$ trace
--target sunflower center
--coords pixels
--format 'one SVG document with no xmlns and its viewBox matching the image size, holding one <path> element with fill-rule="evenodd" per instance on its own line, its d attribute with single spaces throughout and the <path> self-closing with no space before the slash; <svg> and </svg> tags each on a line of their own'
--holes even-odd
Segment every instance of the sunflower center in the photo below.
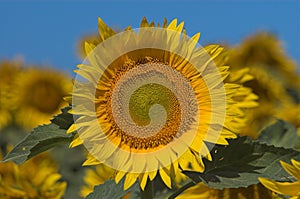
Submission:
<svg viewBox="0 0 300 199">
<path fill-rule="evenodd" d="M 130 67 L 122 67 L 115 71 L 108 88 L 107 86 L 104 93 L 100 92 L 98 93 L 103 96 L 96 96 L 98 103 L 96 106 L 99 122 L 108 137 L 115 141 L 119 139 L 124 145 L 120 146 L 129 146 L 129 148 L 142 149 L 155 148 L 166 145 L 187 132 L 198 114 L 198 106 L 194 91 L 186 78 L 172 67 L 162 63 L 151 62 L 140 64 L 135 64 Z M 102 88 L 105 80 L 99 80 L 99 88 Z M 119 145 L 118 140 L 115 144 Z"/>
</svg>

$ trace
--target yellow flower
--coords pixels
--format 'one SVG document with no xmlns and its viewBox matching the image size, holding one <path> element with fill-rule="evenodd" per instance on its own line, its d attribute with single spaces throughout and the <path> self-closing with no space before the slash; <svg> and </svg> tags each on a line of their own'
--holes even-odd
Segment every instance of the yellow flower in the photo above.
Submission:
<svg viewBox="0 0 300 199">
<path fill-rule="evenodd" d="M 38 125 L 49 123 L 52 116 L 58 114 L 61 108 L 68 105 L 62 98 L 70 93 L 71 93 L 72 85 L 71 81 L 69 77 L 60 72 L 55 71 L 51 69 L 43 68 L 36 68 L 32 67 L 30 68 L 26 68 L 18 77 L 15 87 L 15 99 L 18 109 L 15 114 L 16 114 L 16 123 L 25 128 L 28 129 L 32 128 Z"/>
<path fill-rule="evenodd" d="M 265 187 L 278 194 L 287 195 L 287 196 L 291 196 L 296 199 L 296 198 L 300 198 L 300 162 L 297 161 L 293 159 L 291 161 L 292 164 L 291 165 L 281 161 L 280 162 L 285 171 L 286 171 L 291 175 L 297 179 L 297 181 L 293 182 L 278 182 L 271 180 L 263 178 L 259 178 L 259 180 Z"/>
<path fill-rule="evenodd" d="M 259 107 L 247 111 L 247 124 L 241 132 L 242 135 L 247 135 L 253 138 L 257 138 L 259 132 L 274 121 L 275 117 L 276 110 L 281 110 L 285 108 L 294 104 L 292 97 L 288 93 L 286 89 L 283 85 L 284 80 L 279 78 L 271 74 L 270 71 L 265 68 L 260 66 L 253 65 L 248 68 L 244 68 L 244 70 L 248 70 L 249 74 L 254 78 L 244 83 L 244 85 L 252 89 L 254 93 L 258 96 Z M 233 73 L 237 70 L 242 70 L 234 68 Z"/>
<path fill-rule="evenodd" d="M 38 198 L 49 199 L 57 199 L 62 198 L 66 188 L 66 182 L 58 182 L 62 176 L 57 173 L 57 167 L 47 154 L 42 154 L 31 159 L 21 165 L 18 165 L 12 162 L 0 163 L 0 198 L 19 198 L 34 199 Z"/>
<path fill-rule="evenodd" d="M 222 190 L 214 189 L 208 187 L 203 183 L 198 183 L 198 184 L 188 189 L 181 194 L 175 199 L 187 199 L 185 198 L 194 199 L 245 199 L 249 198 L 254 199 L 272 199 L 272 193 L 261 185 L 262 184 L 252 185 L 246 188 L 226 188 Z"/>
<path fill-rule="evenodd" d="M 164 23 L 163 28 L 155 27 L 153 21 L 149 24 L 144 17 L 139 30 L 129 30 L 117 34 L 99 18 L 99 31 L 102 42 L 97 46 L 90 43 L 85 43 L 85 49 L 88 56 L 83 64 L 78 65 L 77 78 L 74 84 L 72 103 L 73 107 L 72 113 L 76 115 L 74 124 L 69 128 L 68 133 L 73 132 L 77 129 L 79 136 L 72 142 L 71 146 L 76 146 L 83 143 L 91 154 L 83 165 L 90 165 L 103 163 L 117 170 L 115 178 L 117 184 L 125 175 L 124 189 L 128 188 L 138 179 L 143 190 L 148 180 L 152 181 L 156 175 L 160 175 L 165 184 L 171 188 L 171 178 L 175 177 L 181 169 L 202 172 L 204 168 L 202 157 L 211 159 L 210 152 L 203 141 L 226 145 L 226 138 L 236 138 L 235 132 L 244 125 L 236 120 L 243 116 L 243 109 L 258 105 L 254 101 L 257 97 L 252 95 L 251 90 L 233 82 L 224 82 L 229 74 L 229 66 L 214 63 L 218 56 L 222 56 L 223 48 L 217 45 L 210 45 L 202 48 L 196 44 L 200 35 L 199 33 L 190 38 L 183 31 L 183 22 L 177 25 L 177 18 L 169 24 Z"/>
<path fill-rule="evenodd" d="M 13 86 L 14 80 L 15 82 L 15 77 L 18 75 L 21 70 L 22 63 L 20 61 L 16 60 L 11 61 L 5 60 L 4 60 L 0 62 L 0 130 L 12 122 L 12 115 L 11 110 L 15 109 L 15 105 L 16 104 L 12 103 L 13 97 L 11 90 L 12 91 L 14 87 Z"/>
<path fill-rule="evenodd" d="M 256 138 L 261 130 L 271 123 L 275 118 L 277 110 L 281 110 L 295 103 L 294 102 L 292 96 L 287 92 L 287 88 L 292 89 L 296 91 L 300 91 L 299 77 L 297 76 L 296 65 L 288 56 L 286 56 L 278 40 L 273 36 L 267 33 L 259 33 L 248 38 L 239 45 L 228 52 L 229 56 L 225 62 L 231 66 L 233 71 L 240 70 L 248 70 L 249 74 L 254 78 L 244 83 L 245 86 L 251 88 L 255 94 L 259 97 L 259 107 L 251 110 L 247 111 L 247 124 L 241 132 L 242 135 L 247 135 Z"/>
</svg>

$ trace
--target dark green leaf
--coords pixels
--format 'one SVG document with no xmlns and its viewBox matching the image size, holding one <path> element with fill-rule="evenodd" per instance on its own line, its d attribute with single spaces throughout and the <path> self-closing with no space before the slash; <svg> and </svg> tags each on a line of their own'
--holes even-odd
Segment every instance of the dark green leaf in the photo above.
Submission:
<svg viewBox="0 0 300 199">
<path fill-rule="evenodd" d="M 54 117 L 51 121 L 53 124 L 57 125 L 60 129 L 64 129 L 67 130 L 74 121 L 73 119 L 73 115 L 67 112 L 72 108 L 70 107 L 66 107 L 62 109 L 62 113 Z"/>
<path fill-rule="evenodd" d="M 118 199 L 124 196 L 129 192 L 136 192 L 139 188 L 138 182 L 137 184 L 136 182 L 133 186 L 126 190 L 123 190 L 124 184 L 124 179 L 117 184 L 116 184 L 114 180 L 109 180 L 105 182 L 106 183 L 94 187 L 94 191 L 85 198 L 88 199 L 113 199 Z"/>
<path fill-rule="evenodd" d="M 262 132 L 258 138 L 259 142 L 265 143 L 269 145 L 273 145 L 277 147 L 294 148 L 296 145 L 298 140 L 297 131 L 297 130 L 293 125 L 282 120 L 278 120 L 277 122 L 269 126 L 265 129 Z"/>
<path fill-rule="evenodd" d="M 205 171 L 202 173 L 186 171 L 182 172 L 189 177 L 195 182 L 204 182 L 210 187 L 219 189 L 228 188 L 233 188 L 246 187 L 253 184 L 257 184 L 258 182 L 257 177 L 263 177 L 273 179 L 279 181 L 290 181 L 291 177 L 289 174 L 284 171 L 279 162 L 279 159 L 289 163 L 292 158 L 300 160 L 300 152 L 295 150 L 271 146 L 255 141 L 254 141 L 247 137 L 240 137 L 229 141 L 229 145 L 227 146 L 216 145 L 211 152 L 213 160 L 209 162 L 207 159 L 203 159 L 205 166 Z"/>
<path fill-rule="evenodd" d="M 13 161 L 18 164 L 21 164 L 30 158 L 38 154 L 54 147 L 60 144 L 64 144 L 69 143 L 72 141 L 74 134 L 66 134 L 66 130 L 73 122 L 72 115 L 66 112 L 71 108 L 67 107 L 62 110 L 62 113 L 54 117 L 51 124 L 40 126 L 36 128 L 14 147 L 6 156 L 3 161 Z"/>
</svg>

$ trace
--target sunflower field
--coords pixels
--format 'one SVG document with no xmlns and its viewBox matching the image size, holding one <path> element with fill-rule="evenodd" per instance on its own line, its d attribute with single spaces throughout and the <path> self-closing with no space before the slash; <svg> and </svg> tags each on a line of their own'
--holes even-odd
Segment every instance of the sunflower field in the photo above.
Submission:
<svg viewBox="0 0 300 199">
<path fill-rule="evenodd" d="M 136 199 L 165 199 L 243 199 L 300 198 L 300 75 L 297 70 L 298 65 L 285 51 L 280 40 L 272 33 L 260 31 L 250 35 L 237 45 L 213 43 L 202 46 L 199 43 L 200 33 L 190 35 L 183 22 L 177 19 L 169 20 L 165 19 L 160 22 L 149 21 L 144 17 L 137 29 L 129 26 L 122 30 L 113 28 L 98 17 L 98 33 L 83 36 L 77 45 L 77 53 L 81 60 L 74 68 L 73 77 L 55 68 L 25 63 L 18 59 L 2 59 L 0 63 L 0 199 L 74 199 L 78 198 L 95 199 Z"/>
</svg>

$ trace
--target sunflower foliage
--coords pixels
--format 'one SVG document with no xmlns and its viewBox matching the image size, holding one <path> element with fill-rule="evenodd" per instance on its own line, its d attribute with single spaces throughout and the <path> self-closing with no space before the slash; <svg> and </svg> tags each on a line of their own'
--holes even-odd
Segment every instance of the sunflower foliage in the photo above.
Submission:
<svg viewBox="0 0 300 199">
<path fill-rule="evenodd" d="M 279 160 L 287 161 L 293 159 L 300 160 L 300 152 L 291 148 L 297 143 L 286 140 L 296 140 L 297 136 L 296 129 L 289 123 L 279 120 L 265 129 L 264 129 L 259 138 L 255 140 L 245 136 L 234 139 L 228 139 L 229 145 L 216 145 L 211 148 L 212 161 L 203 158 L 205 166 L 204 172 L 182 171 L 194 184 L 203 182 L 209 187 L 218 189 L 229 188 L 236 188 L 245 187 L 258 183 L 258 177 L 268 178 L 281 181 L 287 179 L 291 179 L 291 176 L 280 167 Z M 8 153 L 3 161 L 13 161 L 18 164 L 22 164 L 29 159 L 43 152 L 61 144 L 66 144 L 72 141 L 74 134 L 66 134 L 67 130 L 73 121 L 72 114 L 68 113 L 69 107 L 62 109 L 62 113 L 54 117 L 50 124 L 37 127 Z M 104 184 L 96 186 L 93 193 L 89 194 L 86 198 L 111 198 L 111 196 L 121 197 L 134 190 L 136 196 L 139 192 L 136 184 L 128 190 L 123 191 L 124 179 L 117 184 L 112 180 L 108 180 Z M 171 195 L 177 192 L 182 192 L 185 190 L 180 189 L 173 191 L 167 190 L 164 195 Z M 212 143 L 206 143 L 208 147 L 212 147 Z M 112 192 L 112 188 L 117 191 Z"/>
</svg>

